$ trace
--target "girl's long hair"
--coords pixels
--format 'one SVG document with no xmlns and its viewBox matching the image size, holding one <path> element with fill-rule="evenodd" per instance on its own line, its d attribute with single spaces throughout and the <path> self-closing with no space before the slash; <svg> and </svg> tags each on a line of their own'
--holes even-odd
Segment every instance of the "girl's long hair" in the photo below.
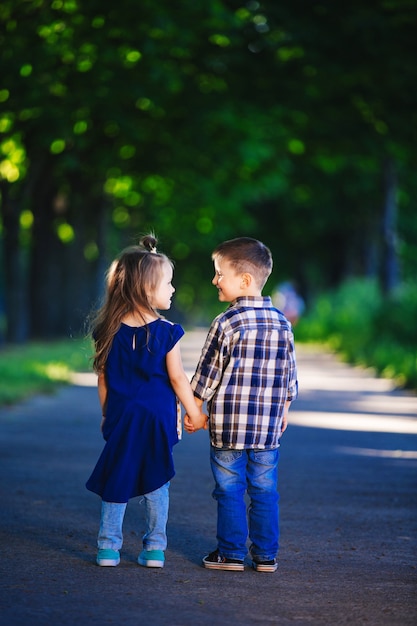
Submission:
<svg viewBox="0 0 417 626">
<path fill-rule="evenodd" d="M 98 373 L 103 372 L 111 347 L 114 336 L 119 329 L 123 318 L 131 313 L 146 323 L 146 315 L 161 317 L 152 305 L 148 294 L 152 294 L 157 287 L 161 279 L 163 267 L 165 263 L 173 264 L 167 256 L 156 251 L 157 239 L 151 234 L 142 237 L 139 245 L 126 248 L 110 266 L 106 276 L 106 289 L 104 302 L 93 318 L 90 324 L 90 331 L 94 340 L 95 350 L 93 357 L 93 368 Z"/>
</svg>

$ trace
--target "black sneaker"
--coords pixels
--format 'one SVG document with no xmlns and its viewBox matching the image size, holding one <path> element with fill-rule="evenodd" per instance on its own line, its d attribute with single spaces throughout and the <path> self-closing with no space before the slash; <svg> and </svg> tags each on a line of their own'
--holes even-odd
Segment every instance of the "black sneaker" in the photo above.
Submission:
<svg viewBox="0 0 417 626">
<path fill-rule="evenodd" d="M 252 563 L 254 569 L 259 572 L 269 572 L 271 573 L 276 571 L 278 567 L 278 565 L 275 559 L 271 559 L 273 560 L 265 560 L 263 561 L 253 560 Z"/>
<path fill-rule="evenodd" d="M 225 557 L 220 554 L 218 550 L 216 550 L 211 553 L 203 558 L 203 564 L 205 568 L 216 569 L 220 570 L 243 571 L 244 569 L 244 561 L 237 559 L 230 559 Z"/>
</svg>

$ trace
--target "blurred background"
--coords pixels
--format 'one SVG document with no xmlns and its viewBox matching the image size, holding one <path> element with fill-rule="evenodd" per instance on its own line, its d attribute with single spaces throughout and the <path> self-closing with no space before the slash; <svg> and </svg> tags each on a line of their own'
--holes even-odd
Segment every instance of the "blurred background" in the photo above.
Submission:
<svg viewBox="0 0 417 626">
<path fill-rule="evenodd" d="M 403 386 L 417 388 L 417 75 L 417 0 L 353 0 L 342 4 L 327 0 L 240 1 L 230 0 L 118 0 L 3 0 L 0 6 L 0 254 L 0 347 L 84 335 L 86 318 L 102 297 L 105 271 L 114 256 L 152 229 L 159 238 L 159 248 L 174 260 L 176 296 L 169 318 L 187 327 L 206 326 L 221 309 L 212 284 L 211 250 L 221 241 L 239 236 L 260 238 L 273 251 L 274 269 L 265 291 L 283 311 L 291 300 L 296 341 L 323 341 L 353 361 L 371 365 Z"/>
</svg>

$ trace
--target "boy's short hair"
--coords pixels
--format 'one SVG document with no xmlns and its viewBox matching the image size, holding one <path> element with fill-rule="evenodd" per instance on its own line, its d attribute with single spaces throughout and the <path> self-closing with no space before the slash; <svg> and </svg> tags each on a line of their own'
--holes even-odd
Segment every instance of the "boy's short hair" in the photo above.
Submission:
<svg viewBox="0 0 417 626">
<path fill-rule="evenodd" d="M 212 253 L 212 259 L 226 259 L 237 273 L 243 273 L 248 272 L 253 276 L 259 288 L 262 289 L 272 271 L 273 263 L 272 256 L 269 248 L 259 241 L 253 238 L 247 237 L 240 237 L 220 243 Z"/>
</svg>

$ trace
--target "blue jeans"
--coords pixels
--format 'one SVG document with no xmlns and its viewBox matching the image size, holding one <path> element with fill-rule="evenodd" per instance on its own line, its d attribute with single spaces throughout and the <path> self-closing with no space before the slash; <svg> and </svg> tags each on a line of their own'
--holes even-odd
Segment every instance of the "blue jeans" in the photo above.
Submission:
<svg viewBox="0 0 417 626">
<path fill-rule="evenodd" d="M 167 545 L 166 525 L 168 520 L 169 500 L 169 482 L 156 490 L 144 495 L 146 531 L 143 537 L 143 548 L 146 550 L 165 550 Z M 124 517 L 127 503 L 113 503 L 102 501 L 101 518 L 97 544 L 99 549 L 107 549 L 120 550 L 123 543 L 123 535 L 122 530 Z"/>
<path fill-rule="evenodd" d="M 224 557 L 243 560 L 247 553 L 246 541 L 249 535 L 250 543 L 250 554 L 254 560 L 271 560 L 276 557 L 279 545 L 279 497 L 277 489 L 279 449 L 264 450 L 252 449 L 239 450 L 215 448 L 211 446 L 210 454 L 211 466 L 215 482 L 213 496 L 217 503 L 217 532 L 218 550 Z M 250 502 L 247 516 L 245 494 L 248 494 Z"/>
</svg>

